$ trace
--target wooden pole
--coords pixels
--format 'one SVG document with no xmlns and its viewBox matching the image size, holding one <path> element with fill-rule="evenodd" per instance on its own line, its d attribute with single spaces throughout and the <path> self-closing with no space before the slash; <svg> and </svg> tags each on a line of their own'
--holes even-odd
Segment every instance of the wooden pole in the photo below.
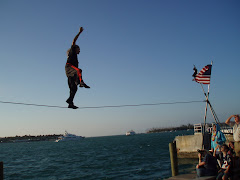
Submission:
<svg viewBox="0 0 240 180">
<path fill-rule="evenodd" d="M 205 130 L 206 122 L 207 114 L 208 102 L 206 102 L 205 112 L 204 121 L 204 132 Z M 206 100 L 208 101 L 209 97 L 209 91 L 210 87 L 208 83 L 208 92 L 206 96 Z M 201 85 L 202 85 L 202 84 L 201 83 Z"/>
<path fill-rule="evenodd" d="M 0 180 L 3 180 L 4 179 L 3 172 L 3 162 L 0 162 Z"/>
<path fill-rule="evenodd" d="M 205 114 L 204 119 L 204 123 L 202 133 L 203 140 L 204 139 L 204 135 L 206 131 L 206 122 L 207 114 L 208 106 L 208 102 L 210 91 L 210 82 L 208 85 L 208 90 L 207 94 L 206 94 L 202 85 L 203 84 L 200 84 L 206 98 Z M 204 140 L 202 143 L 202 148 L 205 149 L 204 144 Z M 211 66 L 213 64 L 212 60 L 211 62 Z"/>
<path fill-rule="evenodd" d="M 207 94 L 206 94 L 202 85 L 203 84 L 200 84 L 205 96 L 207 101 L 206 104 L 205 110 L 204 123 L 204 130 L 203 134 L 205 132 L 206 122 L 207 112 L 208 102 L 210 91 L 210 82 L 208 85 L 208 90 Z M 212 60 L 211 62 L 211 66 L 213 64 Z"/>
<path fill-rule="evenodd" d="M 206 101 L 207 99 L 205 112 L 204 127 L 204 131 L 205 130 L 206 124 L 206 120 L 207 112 L 208 102 L 210 91 L 210 82 L 208 85 L 208 92 L 206 96 Z M 213 65 L 213 61 L 211 61 L 211 65 Z M 211 66 L 211 70 L 212 72 L 212 68 Z M 210 77 L 211 79 L 211 76 Z"/>
<path fill-rule="evenodd" d="M 178 175 L 178 163 L 177 154 L 176 145 L 176 141 L 175 141 L 171 143 L 169 143 L 169 150 L 170 154 L 171 166 L 172 176 L 174 176 Z"/>
</svg>

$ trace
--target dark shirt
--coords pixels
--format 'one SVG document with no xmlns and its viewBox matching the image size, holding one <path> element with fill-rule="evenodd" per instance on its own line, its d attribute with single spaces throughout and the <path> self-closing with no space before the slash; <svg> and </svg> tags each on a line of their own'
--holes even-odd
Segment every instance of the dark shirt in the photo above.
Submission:
<svg viewBox="0 0 240 180">
<path fill-rule="evenodd" d="M 232 159 L 230 154 L 228 154 L 225 156 L 224 157 L 223 153 L 220 153 L 217 158 L 220 160 L 222 170 L 223 169 L 227 169 L 229 167 L 227 166 L 232 166 Z"/>
<path fill-rule="evenodd" d="M 71 46 L 71 47 L 68 52 L 67 64 L 68 63 L 69 63 L 78 68 L 78 62 L 79 64 L 77 54 L 74 46 Z"/>
<path fill-rule="evenodd" d="M 207 169 L 212 170 L 214 171 L 217 170 L 217 162 L 216 158 L 209 154 L 206 154 L 204 158 L 203 157 L 203 162 L 207 163 L 203 166 Z"/>
</svg>

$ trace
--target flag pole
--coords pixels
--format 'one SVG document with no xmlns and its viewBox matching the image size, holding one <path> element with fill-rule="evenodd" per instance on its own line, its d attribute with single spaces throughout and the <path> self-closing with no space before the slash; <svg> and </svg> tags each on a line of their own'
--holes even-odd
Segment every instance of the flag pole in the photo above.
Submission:
<svg viewBox="0 0 240 180">
<path fill-rule="evenodd" d="M 208 89 L 207 94 L 206 94 L 204 89 L 202 85 L 202 83 L 200 83 L 201 87 L 206 98 L 206 104 L 205 109 L 204 122 L 202 134 L 203 140 L 202 144 L 202 148 L 205 149 L 204 144 L 205 144 L 204 141 L 204 137 L 206 130 L 206 120 L 207 116 L 208 104 L 209 101 L 208 101 L 210 90 L 210 82 L 208 85 Z M 212 66 L 212 61 L 211 64 Z"/>
<path fill-rule="evenodd" d="M 201 76 L 198 76 L 198 78 L 196 81 L 196 76 L 194 76 L 195 74 L 194 72 L 193 76 L 195 81 L 199 83 L 200 83 L 202 89 L 206 99 L 205 115 L 204 118 L 204 124 L 202 132 L 202 134 L 203 138 L 206 131 L 206 121 L 207 113 L 208 105 L 210 109 L 216 124 L 220 123 L 216 114 L 209 100 L 210 88 L 210 83 L 211 73 L 211 69 L 210 70 L 210 74 L 207 75 L 210 75 L 209 78 L 209 83 L 200 80 L 203 80 L 199 78 L 201 78 Z M 204 84 L 208 84 L 208 89 L 207 94 L 205 91 L 203 87 L 201 82 L 204 82 Z M 201 75 L 206 72 L 206 69 L 204 69 L 205 67 L 200 71 L 201 72 L 197 74 L 199 75 L 199 74 Z M 212 66 L 213 62 L 211 60 L 211 67 L 212 69 Z M 204 140 L 202 146 L 204 149 Z"/>
<path fill-rule="evenodd" d="M 206 93 L 208 94 L 204 93 L 206 97 L 206 104 L 205 109 L 204 122 L 204 131 L 205 133 L 206 122 L 207 112 L 208 108 L 208 104 L 209 92 L 210 87 L 208 84 L 208 93 Z M 202 86 L 202 84 L 200 85 Z M 202 87 L 202 88 L 203 88 L 204 87 Z"/>
<path fill-rule="evenodd" d="M 204 131 L 205 133 L 206 122 L 207 112 L 208 106 L 208 102 L 210 91 L 210 82 L 208 85 L 208 90 L 207 95 L 205 92 L 201 83 L 200 84 L 201 86 L 203 91 L 206 98 L 205 114 L 204 119 Z M 211 62 L 211 66 L 213 64 L 212 60 Z"/>
<path fill-rule="evenodd" d="M 209 100 L 208 101 L 208 97 L 203 88 L 202 84 L 200 84 L 204 93 L 206 100 L 206 105 L 209 105 L 211 112 L 216 123 L 219 123 L 219 121 L 215 112 Z M 205 117 L 204 120 L 206 117 L 206 111 L 205 113 Z M 207 110 L 207 107 L 206 108 Z"/>
<path fill-rule="evenodd" d="M 208 85 L 208 91 L 206 99 L 207 100 L 206 105 L 205 113 L 205 117 L 204 128 L 206 124 L 206 120 L 207 108 L 209 100 L 210 88 L 210 82 Z M 213 61 L 211 61 L 211 65 L 213 65 Z M 210 109 L 211 109 L 211 108 L 210 107 Z M 216 121 L 216 120 L 215 119 L 215 121 Z"/>
</svg>

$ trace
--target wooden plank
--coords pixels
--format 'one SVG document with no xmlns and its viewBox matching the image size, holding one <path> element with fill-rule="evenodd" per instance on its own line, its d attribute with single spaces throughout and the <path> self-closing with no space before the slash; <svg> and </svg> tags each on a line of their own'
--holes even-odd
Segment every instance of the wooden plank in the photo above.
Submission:
<svg viewBox="0 0 240 180">
<path fill-rule="evenodd" d="M 214 176 L 206 176 L 198 178 L 197 177 L 196 173 L 191 173 L 193 174 L 184 174 L 172 177 L 171 177 L 167 180 L 191 180 L 189 179 L 193 180 L 191 179 L 202 180 L 214 180 L 217 178 Z"/>
<path fill-rule="evenodd" d="M 184 175 L 180 175 L 174 176 L 169 178 L 169 180 L 182 180 L 187 179 L 185 180 L 190 179 L 195 179 L 196 178 L 196 174 L 182 174 Z"/>
</svg>

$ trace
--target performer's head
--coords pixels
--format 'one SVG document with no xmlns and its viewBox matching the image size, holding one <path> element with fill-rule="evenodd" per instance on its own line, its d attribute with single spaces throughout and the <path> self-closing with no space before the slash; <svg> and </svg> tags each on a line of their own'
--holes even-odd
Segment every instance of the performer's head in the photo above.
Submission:
<svg viewBox="0 0 240 180">
<path fill-rule="evenodd" d="M 80 52 L 80 47 L 78 45 L 74 45 L 72 48 L 72 52 L 73 51 L 77 54 L 81 53 Z M 68 57 L 71 50 L 71 48 L 67 50 L 67 55 Z"/>
<path fill-rule="evenodd" d="M 74 47 L 73 47 L 77 55 L 78 54 L 80 53 L 80 47 L 78 45 L 74 45 Z"/>
</svg>

